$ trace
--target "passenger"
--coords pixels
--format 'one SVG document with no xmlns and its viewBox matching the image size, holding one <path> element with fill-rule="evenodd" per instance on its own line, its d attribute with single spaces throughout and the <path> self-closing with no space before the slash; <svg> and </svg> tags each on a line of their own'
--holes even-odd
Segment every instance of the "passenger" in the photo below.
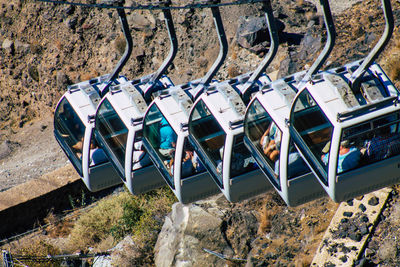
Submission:
<svg viewBox="0 0 400 267">
<path fill-rule="evenodd" d="M 95 165 L 107 162 L 108 160 L 107 156 L 105 154 L 104 150 L 98 146 L 96 141 L 92 138 L 90 146 L 90 159 L 91 165 Z"/>
<path fill-rule="evenodd" d="M 220 160 L 219 158 L 216 162 L 217 166 L 217 171 L 218 173 L 222 173 L 223 161 L 224 146 L 221 146 L 219 150 Z"/>
<path fill-rule="evenodd" d="M 182 165 L 181 174 L 182 177 L 187 177 L 193 174 L 194 172 L 193 160 L 194 152 L 193 150 L 189 150 L 187 147 L 184 151 L 184 157 L 182 161 Z"/>
<path fill-rule="evenodd" d="M 176 134 L 165 118 L 163 118 L 160 123 L 160 145 L 159 152 L 165 157 L 171 158 L 173 157 L 173 153 L 175 150 L 177 136 Z"/>
<path fill-rule="evenodd" d="M 366 154 L 369 160 L 373 162 L 378 161 L 391 156 L 396 155 L 400 153 L 400 135 L 396 133 L 397 134 L 392 134 L 389 127 L 386 127 L 378 129 L 376 136 L 370 140 L 366 142 L 365 146 L 366 150 Z"/>
<path fill-rule="evenodd" d="M 193 175 L 195 171 L 194 159 L 194 155 L 195 153 L 192 146 L 190 145 L 185 144 L 184 148 L 184 152 L 182 160 L 181 173 L 181 177 L 184 178 Z M 173 169 L 173 160 L 172 158 L 170 162 L 169 160 L 169 167 L 171 170 L 171 171 L 172 176 L 174 172 Z"/>
<path fill-rule="evenodd" d="M 260 144 L 262 148 L 264 154 L 273 162 L 274 162 L 278 159 L 279 155 L 280 146 L 281 138 L 281 133 L 274 122 L 271 122 L 270 126 L 268 128 L 262 136 L 260 140 Z"/>
<path fill-rule="evenodd" d="M 348 170 L 352 169 L 358 166 L 360 161 L 361 155 L 361 153 L 358 148 L 354 147 L 355 146 L 350 147 L 350 142 L 347 140 L 340 142 L 339 154 L 337 170 L 338 174 Z M 328 164 L 329 156 L 329 152 L 321 156 L 323 163 Z"/>
</svg>

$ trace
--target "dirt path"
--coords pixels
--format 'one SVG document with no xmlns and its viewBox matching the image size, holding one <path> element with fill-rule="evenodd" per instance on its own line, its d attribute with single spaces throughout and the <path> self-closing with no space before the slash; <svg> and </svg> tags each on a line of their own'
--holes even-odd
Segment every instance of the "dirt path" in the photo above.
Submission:
<svg viewBox="0 0 400 267">
<path fill-rule="evenodd" d="M 53 135 L 53 119 L 51 113 L 42 119 L 27 124 L 14 135 L 2 143 L 0 152 L 3 156 L 0 160 L 0 192 L 32 179 L 36 179 L 47 173 L 69 164 L 69 162 L 57 143 Z"/>
</svg>

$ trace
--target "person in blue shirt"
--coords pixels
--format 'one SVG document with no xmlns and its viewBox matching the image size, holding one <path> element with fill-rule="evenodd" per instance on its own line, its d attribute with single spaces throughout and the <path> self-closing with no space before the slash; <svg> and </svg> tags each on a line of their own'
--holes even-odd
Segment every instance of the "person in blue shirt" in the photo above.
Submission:
<svg viewBox="0 0 400 267">
<path fill-rule="evenodd" d="M 175 149 L 176 144 L 177 136 L 168 122 L 165 118 L 163 118 L 160 123 L 160 144 L 159 151 L 163 156 L 171 158 L 173 153 Z"/>
<path fill-rule="evenodd" d="M 339 154 L 337 170 L 337 173 L 341 173 L 345 171 L 350 170 L 358 166 L 360 161 L 361 156 L 361 152 L 357 148 L 353 146 L 351 148 L 349 140 L 345 140 L 340 143 Z M 323 163 L 328 164 L 329 156 L 329 152 L 321 156 Z"/>
</svg>

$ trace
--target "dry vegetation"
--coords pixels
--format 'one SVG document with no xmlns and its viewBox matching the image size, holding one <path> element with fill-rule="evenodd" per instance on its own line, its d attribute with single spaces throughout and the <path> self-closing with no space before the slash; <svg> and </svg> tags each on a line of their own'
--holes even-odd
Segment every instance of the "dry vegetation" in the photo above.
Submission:
<svg viewBox="0 0 400 267">
<path fill-rule="evenodd" d="M 165 215 L 170 212 L 171 206 L 176 200 L 171 191 L 167 187 L 139 196 L 134 196 L 127 192 L 123 192 L 113 196 L 108 197 L 85 209 L 74 213 L 60 221 L 60 217 L 50 213 L 46 219 L 47 226 L 37 233 L 1 247 L 16 255 L 28 255 L 43 256 L 75 253 L 76 251 L 89 252 L 87 248 L 91 248 L 91 252 L 105 252 L 113 247 L 126 236 L 131 236 L 137 250 L 131 254 L 133 258 L 129 258 L 127 253 L 124 257 L 116 257 L 123 262 L 134 262 L 144 264 L 152 264 L 152 250 L 157 239 L 158 234 L 161 229 Z M 42 263 L 36 266 L 43 266 Z"/>
</svg>

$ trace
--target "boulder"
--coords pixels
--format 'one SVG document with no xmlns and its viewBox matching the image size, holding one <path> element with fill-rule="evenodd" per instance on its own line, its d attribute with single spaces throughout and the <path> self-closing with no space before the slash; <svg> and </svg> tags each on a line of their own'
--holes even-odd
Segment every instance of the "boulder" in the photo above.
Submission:
<svg viewBox="0 0 400 267">
<path fill-rule="evenodd" d="M 65 19 L 64 24 L 65 22 L 65 24 L 69 29 L 74 30 L 76 27 L 78 23 L 78 19 L 75 17 L 71 17 L 73 18 L 69 18 Z"/>
<path fill-rule="evenodd" d="M 311 28 L 305 35 L 300 44 L 299 51 L 300 49 L 298 56 L 297 56 L 299 60 L 305 60 L 310 57 L 312 58 L 319 52 L 322 47 L 322 36 L 320 35 L 316 35 L 313 33 L 317 30 L 315 28 Z"/>
<path fill-rule="evenodd" d="M 266 22 L 265 17 L 248 17 L 240 16 L 238 26 L 236 34 L 237 43 L 244 48 L 248 49 L 254 53 L 258 53 L 267 51 L 270 43 L 270 38 L 268 28 Z M 282 33 L 285 27 L 283 23 L 277 19 L 275 21 L 276 23 L 278 34 Z"/>
<path fill-rule="evenodd" d="M 56 75 L 56 79 L 57 87 L 59 90 L 65 90 L 67 86 L 70 82 L 70 80 L 68 76 L 62 71 L 58 71 Z"/>
<path fill-rule="evenodd" d="M 111 254 L 109 255 L 104 255 L 95 257 L 93 267 L 101 267 L 122 266 L 141 266 L 141 260 L 143 256 L 142 252 L 135 243 L 130 235 L 128 235 L 113 248 L 110 250 Z"/>
<path fill-rule="evenodd" d="M 2 49 L 3 49 L 8 53 L 12 55 L 13 53 L 14 55 L 15 45 L 14 47 L 14 42 L 12 40 L 6 39 L 5 39 L 2 44 Z"/>
<path fill-rule="evenodd" d="M 30 45 L 25 43 L 20 42 L 22 41 L 16 40 L 14 44 L 15 50 L 16 51 L 23 54 L 27 54 L 28 53 L 30 49 Z"/>
<path fill-rule="evenodd" d="M 11 152 L 12 151 L 10 147 L 10 142 L 8 141 L 4 141 L 4 142 L 0 144 L 0 160 L 1 160 L 7 157 Z"/>
<path fill-rule="evenodd" d="M 148 19 L 144 16 L 140 14 L 133 12 L 128 18 L 128 24 L 134 29 L 138 31 L 142 31 L 151 30 L 155 28 L 155 20 L 152 20 L 152 21 Z"/>
<path fill-rule="evenodd" d="M 205 251 L 206 250 L 224 254 L 233 253 L 221 229 L 224 213 L 219 209 L 215 207 L 215 198 L 211 199 L 213 200 L 198 202 L 196 204 L 184 205 L 180 203 L 175 203 L 172 208 L 172 212 L 166 217 L 165 222 L 159 235 L 155 248 L 155 265 L 159 267 L 176 266 L 224 266 L 224 260 Z"/>
</svg>

